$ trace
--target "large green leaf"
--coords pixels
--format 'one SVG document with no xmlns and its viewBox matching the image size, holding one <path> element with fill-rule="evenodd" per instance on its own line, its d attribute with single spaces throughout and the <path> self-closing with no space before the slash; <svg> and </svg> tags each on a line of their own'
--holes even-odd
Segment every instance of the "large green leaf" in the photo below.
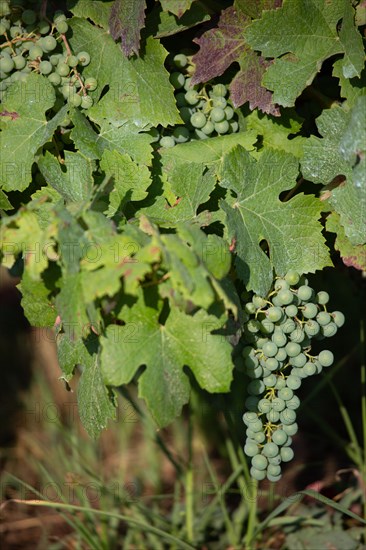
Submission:
<svg viewBox="0 0 366 550">
<path fill-rule="evenodd" d="M 304 156 L 301 166 L 304 177 L 316 183 L 329 184 L 333 182 L 324 198 L 327 197 L 334 210 L 339 213 L 341 222 L 344 227 L 346 235 L 353 245 L 363 244 L 366 240 L 366 189 L 365 182 L 366 162 L 365 158 L 366 150 L 366 96 L 360 96 L 351 111 L 341 107 L 325 110 L 317 120 L 317 126 L 322 138 L 311 136 L 304 145 Z M 335 185 L 337 176 L 341 176 L 337 186 Z"/>
<path fill-rule="evenodd" d="M 19 287 L 22 294 L 22 299 L 21 304 L 24 310 L 24 314 L 32 326 L 37 327 L 43 327 L 52 328 L 55 322 L 57 316 L 54 305 L 49 297 L 49 292 L 42 279 L 36 280 L 29 275 L 28 270 L 25 270 L 22 277 Z"/>
<path fill-rule="evenodd" d="M 8 88 L 3 102 L 1 116 L 2 124 L 0 174 L 1 179 L 0 186 L 7 191 L 17 190 L 22 192 L 32 181 L 31 167 L 35 159 L 35 154 L 40 147 L 50 140 L 54 132 L 65 116 L 66 107 L 63 108 L 48 122 L 44 113 L 53 106 L 55 101 L 55 93 L 52 84 L 42 75 L 30 73 L 24 82 L 16 82 Z"/>
<path fill-rule="evenodd" d="M 340 217 L 336 212 L 332 212 L 328 217 L 326 223 L 326 230 L 337 234 L 334 245 L 335 249 L 338 250 L 345 265 L 362 271 L 366 271 L 366 244 L 352 245 L 350 241 L 346 236 L 345 231 L 340 222 Z"/>
<path fill-rule="evenodd" d="M 182 368 L 186 365 L 191 369 L 201 387 L 210 392 L 225 392 L 229 390 L 232 376 L 231 345 L 221 336 L 211 334 L 212 330 L 219 328 L 220 324 L 216 318 L 201 310 L 194 315 L 187 315 L 176 308 L 172 308 L 164 325 L 159 322 L 160 309 L 147 304 L 142 294 L 135 305 L 122 311 L 121 316 L 126 324 L 122 326 L 108 326 L 106 337 L 101 337 L 102 349 L 101 359 L 104 380 L 107 384 L 117 386 L 130 382 L 140 366 L 145 365 L 146 369 L 139 378 L 139 395 L 146 400 L 148 407 L 159 426 L 165 426 L 181 413 L 182 406 L 189 400 L 189 381 Z"/>
<path fill-rule="evenodd" d="M 181 120 L 174 99 L 174 91 L 169 81 L 169 72 L 164 68 L 164 63 L 167 52 L 160 43 L 152 38 L 147 39 L 143 56 L 127 59 L 112 38 L 105 30 L 92 25 L 88 21 L 77 18 L 73 18 L 70 23 L 73 33 L 70 39 L 70 44 L 75 51 L 87 50 L 91 56 L 91 63 L 82 71 L 85 77 L 93 77 L 98 80 L 98 88 L 90 94 L 95 100 L 99 99 L 103 91 L 106 92 L 102 99 L 89 110 L 90 118 L 100 124 L 104 120 L 110 122 L 111 126 L 117 128 L 128 121 L 132 122 L 139 128 L 161 124 L 164 126 L 178 124 Z"/>
<path fill-rule="evenodd" d="M 332 264 L 321 232 L 322 227 L 318 220 L 322 209 L 322 203 L 312 195 L 299 194 L 286 202 L 282 202 L 279 197 L 280 193 L 293 187 L 299 170 L 297 159 L 290 154 L 266 148 L 258 160 L 254 160 L 247 151 L 238 146 L 225 156 L 221 172 L 221 185 L 233 191 L 233 197 L 221 203 L 226 215 L 226 221 L 230 239 L 235 239 L 237 256 L 236 263 L 239 275 L 249 289 L 263 295 L 267 293 L 273 281 L 273 270 L 280 275 L 284 275 L 288 269 L 294 269 L 302 273 L 308 273 Z M 267 242 L 269 250 L 269 258 L 259 245 L 263 240 Z"/>
<path fill-rule="evenodd" d="M 334 55 L 343 54 L 342 65 L 343 74 L 347 78 L 359 76 L 364 64 L 364 52 L 361 35 L 354 26 L 354 10 L 348 0 L 284 0 L 282 7 L 276 10 L 264 11 L 260 20 L 254 21 L 244 32 L 246 40 L 253 49 L 259 50 L 265 58 L 275 58 L 274 62 L 267 70 L 263 79 L 263 84 L 270 90 L 274 91 L 273 100 L 283 106 L 293 106 L 296 99 L 305 87 L 311 84 L 323 61 Z M 338 33 L 337 26 L 340 19 L 342 19 L 342 30 Z"/>
</svg>

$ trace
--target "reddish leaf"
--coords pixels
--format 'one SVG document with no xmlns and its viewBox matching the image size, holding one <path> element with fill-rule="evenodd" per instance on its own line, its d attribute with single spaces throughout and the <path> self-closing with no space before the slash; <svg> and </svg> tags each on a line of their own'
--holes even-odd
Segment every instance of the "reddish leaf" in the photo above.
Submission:
<svg viewBox="0 0 366 550">
<path fill-rule="evenodd" d="M 198 53 L 193 56 L 192 60 L 196 67 L 192 80 L 193 84 L 205 82 L 223 74 L 228 67 L 234 62 L 239 62 L 240 70 L 234 78 L 230 86 L 234 106 L 238 107 L 249 101 L 250 109 L 258 108 L 268 114 L 279 116 L 280 114 L 278 107 L 272 103 L 272 93 L 261 85 L 262 77 L 268 64 L 261 56 L 253 51 L 246 43 L 244 37 L 244 30 L 251 22 L 251 18 L 245 14 L 241 9 L 237 9 L 233 6 L 226 9 L 221 14 L 217 27 L 207 31 L 195 41 L 200 47 Z M 279 0 L 270 0 L 274 2 Z"/>
<path fill-rule="evenodd" d="M 234 7 L 230 7 L 221 13 L 220 19 L 217 28 L 211 29 L 206 32 L 199 38 L 194 40 L 200 47 L 198 53 L 193 56 L 192 60 L 196 66 L 195 73 L 192 80 L 192 84 L 206 82 L 217 76 L 221 76 L 229 66 L 241 56 L 245 49 L 245 44 L 243 34 L 244 29 L 252 20 Z"/>
<path fill-rule="evenodd" d="M 146 0 L 116 0 L 112 7 L 109 20 L 109 26 L 110 32 L 115 41 L 116 40 L 121 39 L 121 46 L 122 50 L 126 56 L 139 53 L 140 37 L 140 33 L 145 23 L 145 18 Z"/>
<path fill-rule="evenodd" d="M 271 115 L 278 116 L 281 114 L 278 106 L 272 103 L 272 93 L 261 85 L 261 81 L 264 73 L 270 63 L 252 50 L 246 47 L 245 51 L 239 61 L 241 68 L 234 78 L 230 85 L 230 94 L 234 107 L 239 107 L 249 100 L 249 106 L 251 110 L 258 108 L 263 112 Z"/>
</svg>

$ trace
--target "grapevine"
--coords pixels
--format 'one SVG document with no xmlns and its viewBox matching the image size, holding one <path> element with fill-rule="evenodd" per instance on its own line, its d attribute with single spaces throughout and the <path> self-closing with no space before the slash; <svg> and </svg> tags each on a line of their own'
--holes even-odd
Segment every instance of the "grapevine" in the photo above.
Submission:
<svg viewBox="0 0 366 550">
<path fill-rule="evenodd" d="M 244 339 L 247 344 L 242 351 L 246 374 L 251 380 L 247 387 L 248 396 L 245 403 L 247 409 L 242 418 L 247 428 L 244 449 L 245 454 L 251 458 L 251 476 L 258 480 L 268 479 L 275 482 L 281 478 L 281 463 L 289 462 L 295 455 L 291 447 L 293 437 L 298 431 L 297 412 L 301 401 L 295 393 L 300 387 L 303 379 L 321 373 L 323 369 L 332 366 L 334 359 L 332 352 L 325 349 L 314 355 L 312 353 L 312 340 L 321 340 L 335 335 L 345 321 L 343 313 L 339 311 L 328 312 L 327 307 L 330 295 L 324 291 L 315 292 L 308 284 L 307 279 L 294 271 L 289 271 L 284 278 L 278 276 L 266 298 L 255 294 L 245 305 Z"/>
<path fill-rule="evenodd" d="M 2 3 L 2 13 L 5 17 L 0 20 L 0 45 L 1 49 L 0 62 L 0 99 L 3 99 L 6 90 L 15 82 L 25 82 L 29 73 L 34 72 L 45 76 L 54 87 L 58 98 L 54 107 L 55 112 L 59 111 L 61 103 L 68 102 L 71 106 L 89 109 L 93 104 L 93 98 L 87 93 L 96 89 L 97 80 L 89 78 L 84 78 L 82 72 L 84 67 L 88 66 L 90 62 L 90 54 L 86 51 L 73 52 L 67 38 L 69 27 L 66 15 L 60 11 L 55 12 L 52 19 L 40 16 L 37 12 L 31 9 L 23 9 L 19 5 Z"/>
<path fill-rule="evenodd" d="M 182 143 L 194 140 L 202 140 L 212 137 L 239 132 L 238 116 L 234 109 L 229 96 L 229 91 L 226 85 L 222 83 L 199 85 L 193 85 L 191 81 L 194 68 L 191 60 L 192 56 L 179 53 L 172 56 L 171 65 L 170 81 L 175 90 L 175 98 L 184 125 L 179 125 L 171 129 L 156 131 L 155 138 L 161 147 L 172 147 L 178 143 Z"/>
</svg>

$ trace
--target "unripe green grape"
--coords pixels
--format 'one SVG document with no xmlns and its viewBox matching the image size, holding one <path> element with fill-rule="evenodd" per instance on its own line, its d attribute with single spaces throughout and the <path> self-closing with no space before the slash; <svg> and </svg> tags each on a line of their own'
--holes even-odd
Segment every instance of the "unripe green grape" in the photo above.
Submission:
<svg viewBox="0 0 366 550">
<path fill-rule="evenodd" d="M 55 12 L 53 19 L 54 23 L 57 23 L 62 21 L 66 21 L 66 15 L 60 10 L 59 10 Z"/>
<path fill-rule="evenodd" d="M 275 411 L 280 412 L 285 409 L 286 405 L 285 406 L 285 401 L 279 397 L 276 397 L 276 398 L 272 400 L 272 407 Z"/>
<path fill-rule="evenodd" d="M 76 93 L 76 89 L 74 86 L 70 85 L 70 81 L 68 81 L 68 82 L 62 85 L 61 92 L 62 94 L 66 99 L 70 97 Z"/>
<path fill-rule="evenodd" d="M 175 99 L 178 107 L 182 107 L 186 105 L 185 94 L 186 93 L 180 92 L 175 95 Z"/>
<path fill-rule="evenodd" d="M 57 42 L 55 38 L 52 36 L 44 36 L 42 40 L 42 49 L 47 52 L 53 51 L 57 46 Z"/>
<path fill-rule="evenodd" d="M 81 107 L 84 109 L 88 109 L 92 107 L 94 102 L 92 98 L 88 95 L 84 96 L 84 94 L 81 98 Z"/>
<path fill-rule="evenodd" d="M 335 311 L 331 313 L 331 316 L 334 320 L 334 322 L 338 328 L 340 328 L 344 325 L 345 321 L 345 317 L 343 313 L 339 311 Z"/>
<path fill-rule="evenodd" d="M 254 421 L 250 423 L 250 429 L 254 432 L 259 432 L 263 430 L 263 426 L 262 422 L 258 417 L 257 420 Z M 254 398 L 256 399 L 256 407 L 257 407 L 259 400 L 258 398 Z"/>
<path fill-rule="evenodd" d="M 85 67 L 85 66 L 89 65 L 90 61 L 90 55 L 89 53 L 85 51 L 82 51 L 77 54 L 77 58 L 81 66 Z"/>
<path fill-rule="evenodd" d="M 296 419 L 296 414 L 295 410 L 286 408 L 280 412 L 280 420 L 283 425 L 289 425 L 294 423 Z"/>
<path fill-rule="evenodd" d="M 260 431 L 262 432 L 256 432 L 254 435 L 254 439 L 257 443 L 261 444 L 266 440 L 266 436 L 265 436 L 264 432 Z"/>
<path fill-rule="evenodd" d="M 291 358 L 290 360 L 290 364 L 298 368 L 299 368 L 303 367 L 306 363 L 307 362 L 307 358 L 305 354 L 303 353 L 301 353 L 296 356 Z"/>
<path fill-rule="evenodd" d="M 234 120 L 229 122 L 229 128 L 231 133 L 235 133 L 238 132 L 239 128 L 239 126 L 238 122 Z"/>
<path fill-rule="evenodd" d="M 234 116 L 235 113 L 232 107 L 228 105 L 224 108 L 225 116 L 226 120 L 230 121 Z"/>
<path fill-rule="evenodd" d="M 257 349 L 261 349 L 265 343 L 269 342 L 270 341 L 267 337 L 257 336 L 256 335 L 256 340 L 255 344 Z M 255 321 L 259 323 L 258 325 L 260 329 L 260 324 L 256 319 Z"/>
<path fill-rule="evenodd" d="M 187 91 L 192 90 L 197 90 L 198 86 L 196 85 L 192 85 L 191 80 L 192 82 L 192 78 L 190 76 L 188 79 L 187 77 L 184 85 L 184 89 Z"/>
<path fill-rule="evenodd" d="M 320 330 L 320 327 L 317 321 L 316 321 L 312 319 L 308 320 L 304 326 L 304 331 L 307 336 L 312 337 L 318 334 Z"/>
<path fill-rule="evenodd" d="M 85 88 L 90 91 L 94 91 L 97 88 L 98 84 L 96 79 L 92 77 L 88 77 L 90 78 L 86 78 L 84 84 Z"/>
<path fill-rule="evenodd" d="M 13 59 L 8 56 L 4 56 L 0 57 L 0 70 L 4 72 L 5 73 L 10 73 L 14 68 L 14 63 Z"/>
<path fill-rule="evenodd" d="M 212 106 L 215 108 L 220 108 L 224 110 L 227 105 L 227 101 L 226 100 L 224 97 L 218 96 L 219 97 L 214 97 L 212 101 Z M 225 113 L 224 111 L 224 115 L 225 117 Z"/>
<path fill-rule="evenodd" d="M 294 456 L 294 454 L 293 450 L 289 447 L 282 447 L 280 451 L 280 455 L 283 462 L 288 462 L 292 460 Z"/>
<path fill-rule="evenodd" d="M 41 20 L 37 25 L 39 31 L 41 35 L 45 35 L 49 33 L 50 29 L 50 26 L 48 22 L 44 20 Z"/>
<path fill-rule="evenodd" d="M 169 136 L 165 136 L 160 139 L 160 146 L 164 148 L 170 148 L 175 146 L 175 142 L 173 137 Z"/>
<path fill-rule="evenodd" d="M 229 129 L 229 125 L 228 121 L 224 120 L 223 121 L 214 123 L 214 127 L 216 132 L 221 135 L 224 134 L 228 133 Z"/>
<path fill-rule="evenodd" d="M 73 94 L 69 96 L 69 101 L 73 107 L 79 107 L 81 104 L 82 100 L 81 96 L 76 93 L 73 93 Z"/>
<path fill-rule="evenodd" d="M 326 337 L 330 337 L 334 336 L 337 332 L 337 325 L 334 323 L 332 322 L 327 325 L 321 327 L 320 331 L 322 335 Z"/>
<path fill-rule="evenodd" d="M 261 380 L 256 379 L 254 380 L 253 380 L 248 384 L 247 389 L 248 393 L 252 395 L 258 395 L 264 392 L 265 388 L 265 383 Z"/>
<path fill-rule="evenodd" d="M 269 474 L 269 476 L 276 477 L 280 476 L 281 472 L 281 467 L 278 465 L 273 464 L 269 464 L 267 470 L 267 478 Z"/>
<path fill-rule="evenodd" d="M 186 55 L 181 53 L 180 54 L 176 54 L 173 59 L 173 61 L 176 67 L 181 69 L 184 68 L 185 68 L 188 63 L 188 59 Z"/>
<path fill-rule="evenodd" d="M 67 65 L 72 68 L 76 67 L 79 61 L 77 57 L 73 55 L 70 55 L 67 59 Z"/>
<path fill-rule="evenodd" d="M 51 63 L 48 61 L 42 61 L 39 65 L 39 69 L 41 74 L 45 75 L 49 75 L 52 71 L 53 68 Z"/>
<path fill-rule="evenodd" d="M 64 34 L 68 31 L 68 25 L 66 21 L 60 21 L 56 23 L 56 28 L 59 33 Z"/>
<path fill-rule="evenodd" d="M 214 125 L 209 119 L 204 126 L 202 128 L 202 132 L 203 132 L 207 135 L 213 134 L 212 133 L 215 129 Z"/>
<path fill-rule="evenodd" d="M 179 89 L 183 87 L 185 82 L 185 77 L 182 73 L 178 72 L 174 72 L 170 74 L 169 80 L 175 89 Z"/>
<path fill-rule="evenodd" d="M 277 444 L 273 442 L 268 442 L 263 446 L 262 453 L 265 457 L 270 457 L 272 458 L 278 455 L 279 453 L 279 449 Z"/>
<path fill-rule="evenodd" d="M 282 305 L 286 305 L 284 306 L 291 304 L 293 301 L 294 296 L 290 289 L 282 289 L 278 292 L 277 297 L 278 299 L 281 304 Z"/>
<path fill-rule="evenodd" d="M 272 441 L 277 445 L 281 445 L 281 446 L 285 444 L 288 438 L 288 434 L 283 430 L 282 429 L 278 429 L 274 431 L 272 435 Z"/>
<path fill-rule="evenodd" d="M 281 309 L 278 307 L 270 307 L 266 312 L 266 314 L 267 318 L 273 322 L 277 322 L 283 317 L 283 313 Z"/>
<path fill-rule="evenodd" d="M 261 322 L 260 320 L 261 329 L 262 333 L 267 335 L 272 334 L 275 328 L 275 326 L 273 322 L 265 318 Z"/>
<path fill-rule="evenodd" d="M 190 105 L 196 105 L 199 101 L 198 92 L 195 90 L 188 90 L 185 94 L 186 103 Z"/>
<path fill-rule="evenodd" d="M 29 24 L 33 24 L 35 23 L 37 19 L 37 15 L 34 10 L 27 9 L 25 10 L 24 10 L 21 17 L 23 22 L 28 25 Z"/>
<path fill-rule="evenodd" d="M 15 69 L 18 70 L 22 70 L 26 65 L 26 59 L 21 55 L 17 55 L 12 58 L 14 63 Z"/>
<path fill-rule="evenodd" d="M 293 367 L 290 372 L 289 374 L 291 375 L 299 378 L 302 379 L 306 378 L 308 376 L 306 371 L 305 371 L 303 367 Z"/>
<path fill-rule="evenodd" d="M 328 350 L 323 350 L 319 353 L 318 358 L 318 360 L 320 364 L 324 367 L 328 367 L 333 364 L 334 360 L 334 356 L 332 352 Z"/>
<path fill-rule="evenodd" d="M 313 362 L 308 361 L 303 367 L 305 372 L 306 372 L 307 376 L 311 376 L 316 374 L 317 372 L 317 370 Z"/>
<path fill-rule="evenodd" d="M 254 334 L 259 332 L 260 328 L 260 323 L 258 320 L 254 319 L 250 319 L 246 325 L 247 331 Z"/>
<path fill-rule="evenodd" d="M 299 377 L 292 375 L 290 375 L 286 380 L 286 384 L 289 389 L 294 390 L 298 389 L 301 385 L 301 380 Z"/>
<path fill-rule="evenodd" d="M 193 127 L 199 129 L 206 125 L 207 120 L 205 116 L 202 112 L 196 112 L 191 116 L 190 121 Z M 205 136 L 206 138 L 206 133 Z"/>
<path fill-rule="evenodd" d="M 301 347 L 298 343 L 292 342 L 288 342 L 285 347 L 286 352 L 289 357 L 294 357 L 300 353 L 301 351 Z"/>
<path fill-rule="evenodd" d="M 287 359 L 287 355 L 286 351 L 283 346 L 282 348 L 279 349 L 275 357 L 275 358 L 278 362 L 282 362 L 286 360 Z"/>
<path fill-rule="evenodd" d="M 244 447 L 244 453 L 249 457 L 253 457 L 257 455 L 258 455 L 259 451 L 258 445 L 253 441 L 247 441 Z"/>
<path fill-rule="evenodd" d="M 253 457 L 251 462 L 253 467 L 259 470 L 264 470 L 267 468 L 268 462 L 268 461 L 265 455 L 264 457 L 263 454 L 258 454 Z"/>
<path fill-rule="evenodd" d="M 252 396 L 248 396 L 245 401 L 245 406 L 248 411 L 256 411 L 259 399 L 259 398 L 256 397 L 251 395 Z"/>
<path fill-rule="evenodd" d="M 211 95 L 213 96 L 220 97 L 225 97 L 227 93 L 227 89 L 225 85 L 220 83 L 213 86 L 212 89 Z"/>
<path fill-rule="evenodd" d="M 247 375 L 251 378 L 256 379 L 263 377 L 263 368 L 260 366 L 257 367 L 253 369 L 251 369 L 247 368 L 246 371 Z"/>
<path fill-rule="evenodd" d="M 210 117 L 211 121 L 215 122 L 213 123 L 217 123 L 225 120 L 225 113 L 223 109 L 219 107 L 215 107 L 211 110 Z"/>
<path fill-rule="evenodd" d="M 287 342 L 287 338 L 285 334 L 284 334 L 282 330 L 276 327 L 271 337 L 272 341 L 275 343 L 278 348 L 283 347 L 285 346 Z"/>
<path fill-rule="evenodd" d="M 180 115 L 185 124 L 190 125 L 190 118 L 194 111 L 193 110 L 193 109 L 186 107 L 184 107 L 184 106 L 180 108 Z"/>
<path fill-rule="evenodd" d="M 277 370 L 279 366 L 279 363 L 277 359 L 273 357 L 267 359 L 266 364 L 267 369 L 272 372 L 273 371 Z"/>
<path fill-rule="evenodd" d="M 265 413 L 269 412 L 272 408 L 271 402 L 267 399 L 261 399 L 258 404 L 258 410 L 263 413 Z"/>
<path fill-rule="evenodd" d="M 290 333 L 289 337 L 291 341 L 299 344 L 302 343 L 305 337 L 305 333 L 304 332 L 300 327 L 296 327 L 296 329 Z"/>
<path fill-rule="evenodd" d="M 294 396 L 290 399 L 286 401 L 286 406 L 288 409 L 292 409 L 295 410 L 299 408 L 300 404 L 300 400 L 296 395 L 292 395 Z"/>
<path fill-rule="evenodd" d="M 57 66 L 59 62 L 60 62 L 62 57 L 63 57 L 62 54 L 52 54 L 49 58 L 50 63 L 54 66 Z"/>
<path fill-rule="evenodd" d="M 256 413 L 254 412 L 248 412 L 248 411 L 243 414 L 242 419 L 245 424 L 248 425 L 252 422 L 258 420 L 258 417 Z"/>
<path fill-rule="evenodd" d="M 276 344 L 272 341 L 269 341 L 265 343 L 262 349 L 263 353 L 268 357 L 273 357 L 277 354 L 278 350 L 278 348 Z"/>
<path fill-rule="evenodd" d="M 285 276 L 285 280 L 287 281 L 289 285 L 293 286 L 296 285 L 299 281 L 300 280 L 300 276 L 297 272 L 293 270 L 289 270 Z"/>
<path fill-rule="evenodd" d="M 302 313 L 305 318 L 309 318 L 312 319 L 316 317 L 319 311 L 317 305 L 313 303 L 307 303 L 302 310 Z"/>
<path fill-rule="evenodd" d="M 288 282 L 283 278 L 277 278 L 274 283 L 274 289 L 278 291 L 278 292 L 282 290 L 289 290 L 290 287 Z"/>
<path fill-rule="evenodd" d="M 260 470 L 252 466 L 250 470 L 250 474 L 252 478 L 258 481 L 261 481 L 265 479 L 266 475 L 266 471 L 264 470 Z"/>
<path fill-rule="evenodd" d="M 245 311 L 250 314 L 254 314 L 256 311 L 256 307 L 254 303 L 252 302 L 247 302 L 245 305 Z"/>
<path fill-rule="evenodd" d="M 273 409 L 266 414 L 266 416 L 269 422 L 274 423 L 278 422 L 280 418 L 280 413 L 278 412 Z"/>
<path fill-rule="evenodd" d="M 328 303 L 329 299 L 329 295 L 327 292 L 323 291 L 319 291 L 316 295 L 316 299 L 317 303 L 321 305 L 325 305 Z"/>
<path fill-rule="evenodd" d="M 308 301 L 312 298 L 313 294 L 313 291 L 311 287 L 304 285 L 303 285 L 298 288 L 297 293 L 298 298 L 303 301 Z"/>
<path fill-rule="evenodd" d="M 43 51 L 41 47 L 37 45 L 33 45 L 29 50 L 29 58 L 32 60 L 37 60 L 37 59 L 42 57 L 44 52 Z"/>
<path fill-rule="evenodd" d="M 278 391 L 278 397 L 286 401 L 291 400 L 294 395 L 293 390 L 288 387 L 284 387 Z"/>
<path fill-rule="evenodd" d="M 330 323 L 332 319 L 331 318 L 330 314 L 324 311 L 320 311 L 317 315 L 316 317 L 316 321 L 317 321 L 319 325 L 324 326 Z"/>
<path fill-rule="evenodd" d="M 195 129 L 194 130 L 192 134 L 191 132 L 191 139 L 193 140 L 200 139 L 198 140 L 203 140 L 208 139 L 209 136 L 203 132 L 202 131 L 202 130 L 197 128 Z"/>
<path fill-rule="evenodd" d="M 294 316 L 295 318 L 298 313 L 298 309 L 296 305 L 292 304 L 288 305 L 287 305 L 285 309 L 285 312 L 287 316 L 293 318 Z"/>
<path fill-rule="evenodd" d="M 283 321 L 278 325 L 285 334 L 290 334 L 296 330 L 297 326 L 297 325 L 294 320 L 289 318 Z"/>
<path fill-rule="evenodd" d="M 273 374 L 272 373 L 267 376 L 266 375 L 263 379 L 263 381 L 267 388 L 273 387 L 275 386 L 277 379 L 277 377 Z"/>
<path fill-rule="evenodd" d="M 189 130 L 186 127 L 182 126 L 178 126 L 174 129 L 173 134 L 173 136 L 176 142 L 179 143 L 187 142 L 189 140 L 190 136 Z"/>
<path fill-rule="evenodd" d="M 280 455 L 278 455 L 274 457 L 268 457 L 268 463 L 274 465 L 280 465 L 281 461 L 281 459 Z"/>
<path fill-rule="evenodd" d="M 290 445 L 292 441 L 291 437 L 295 435 L 298 431 L 298 424 L 295 422 L 291 424 L 283 424 L 282 428 L 283 430 L 289 437 L 288 441 L 284 444 L 285 448 L 287 445 Z"/>
<path fill-rule="evenodd" d="M 10 27 L 9 32 L 11 38 L 13 39 L 22 35 L 23 33 L 23 31 L 21 27 L 17 26 L 13 25 L 15 26 Z"/>
</svg>

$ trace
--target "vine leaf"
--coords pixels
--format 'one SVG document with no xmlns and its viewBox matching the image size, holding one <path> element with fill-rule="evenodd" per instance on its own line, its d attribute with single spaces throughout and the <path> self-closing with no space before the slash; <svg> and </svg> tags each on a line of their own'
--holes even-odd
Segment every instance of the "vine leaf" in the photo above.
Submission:
<svg viewBox="0 0 366 550">
<path fill-rule="evenodd" d="M 22 294 L 22 299 L 21 304 L 24 310 L 25 315 L 32 326 L 52 328 L 57 317 L 55 309 L 49 296 L 49 290 L 45 285 L 44 281 L 40 278 L 35 280 L 26 269 L 23 274 L 19 287 Z"/>
<path fill-rule="evenodd" d="M 341 222 L 345 230 L 345 234 L 353 245 L 363 244 L 366 240 L 366 188 L 365 183 L 366 159 L 366 128 L 365 124 L 366 96 L 360 96 L 351 110 L 347 112 L 346 108 L 337 107 L 326 110 L 317 118 L 317 126 L 322 138 L 312 136 L 306 140 L 304 147 L 304 156 L 301 166 L 304 177 L 315 183 L 329 184 L 327 191 L 323 196 L 323 200 L 327 199 L 335 211 L 339 213 Z M 336 184 L 338 176 L 343 176 L 343 181 Z"/>
<path fill-rule="evenodd" d="M 130 382 L 141 365 L 147 366 L 139 379 L 139 396 L 145 399 L 153 417 L 159 426 L 165 426 L 181 413 L 182 406 L 189 400 L 189 381 L 182 368 L 186 365 L 191 369 L 200 386 L 210 392 L 225 392 L 229 390 L 232 377 L 231 345 L 221 336 L 212 334 L 212 330 L 220 328 L 221 322 L 201 309 L 194 315 L 187 315 L 176 308 L 171 309 L 164 325 L 158 322 L 162 307 L 151 307 L 141 294 L 138 300 L 131 308 L 124 308 L 120 315 L 126 324 L 123 326 L 111 325 L 107 328 L 106 336 L 101 338 L 102 349 L 101 360 L 104 382 L 109 385 L 116 386 Z"/>
<path fill-rule="evenodd" d="M 225 156 L 221 173 L 221 185 L 231 190 L 234 195 L 230 200 L 220 202 L 226 214 L 226 222 L 230 239 L 236 239 L 236 263 L 239 276 L 249 289 L 263 295 L 267 293 L 273 280 L 273 269 L 280 276 L 290 269 L 295 269 L 302 273 L 308 273 L 332 264 L 321 232 L 322 227 L 318 220 L 322 207 L 321 201 L 310 195 L 299 194 L 286 202 L 282 202 L 279 198 L 280 193 L 293 187 L 299 172 L 298 159 L 287 153 L 267 148 L 258 160 L 253 159 L 246 150 L 238 146 Z M 262 241 L 267 241 L 269 249 L 269 258 L 260 246 Z"/>
<path fill-rule="evenodd" d="M 84 366 L 78 386 L 77 396 L 80 419 L 84 427 L 90 436 L 96 439 L 101 431 L 107 426 L 108 420 L 116 418 L 116 409 L 113 398 L 103 382 L 98 355 L 94 354 Z"/>
<path fill-rule="evenodd" d="M 193 0 L 160 0 L 160 2 L 164 11 L 168 11 L 180 18 L 184 15 L 185 12 L 189 10 L 192 4 Z"/>
<path fill-rule="evenodd" d="M 109 20 L 111 9 L 115 1 L 93 0 L 78 0 L 77 2 L 73 2 L 72 6 L 70 1 L 68 9 L 76 16 L 82 18 L 89 19 L 93 22 L 100 27 L 102 27 L 107 31 L 109 27 Z"/>
<path fill-rule="evenodd" d="M 88 50 L 91 57 L 91 62 L 83 71 L 84 78 L 93 77 L 98 81 L 98 88 L 90 94 L 94 101 L 94 106 L 88 111 L 88 115 L 91 120 L 101 125 L 103 121 L 110 121 L 112 127 L 117 129 L 128 121 L 140 129 L 150 126 L 166 125 L 174 125 L 181 122 L 174 96 L 174 91 L 169 81 L 169 74 L 164 65 L 167 52 L 159 42 L 151 37 L 147 38 L 143 57 L 126 58 L 119 47 L 105 30 L 97 27 L 85 20 L 74 17 L 69 21 L 73 32 L 69 40 L 72 49 L 76 51 Z M 100 98 L 103 91 L 104 95 Z"/>
<path fill-rule="evenodd" d="M 348 0 L 307 0 L 305 9 L 304 0 L 292 0 L 284 2 L 282 7 L 276 10 L 264 11 L 261 19 L 255 21 L 245 29 L 244 34 L 248 43 L 253 49 L 259 50 L 265 58 L 275 58 L 274 63 L 270 65 L 265 74 L 262 82 L 270 90 L 274 92 L 273 101 L 284 106 L 293 106 L 296 99 L 305 87 L 309 85 L 320 68 L 323 61 L 334 55 L 343 54 L 342 66 L 343 74 L 348 78 L 360 75 L 364 61 L 364 53 L 361 35 L 354 26 L 354 10 Z M 337 24 L 342 19 L 341 31 L 337 33 Z"/>
<path fill-rule="evenodd" d="M 193 84 L 205 82 L 223 74 L 226 69 L 235 61 L 239 62 L 240 70 L 236 75 L 230 86 L 230 91 L 234 106 L 238 107 L 248 101 L 252 110 L 257 107 L 263 111 L 275 115 L 279 115 L 279 110 L 272 102 L 272 94 L 261 85 L 261 80 L 268 63 L 247 45 L 244 36 L 244 31 L 251 21 L 250 17 L 234 6 L 226 9 L 221 14 L 217 27 L 206 31 L 201 37 L 194 40 L 200 47 L 198 53 L 193 56 L 192 60 L 196 67 L 192 80 Z"/>
<path fill-rule="evenodd" d="M 336 212 L 332 212 L 327 218 L 326 223 L 326 229 L 330 232 L 336 233 L 335 248 L 339 252 L 343 262 L 346 266 L 354 268 L 362 271 L 366 271 L 366 244 L 352 245 L 350 241 L 347 237 L 344 229 L 340 222 L 340 217 Z"/>
<path fill-rule="evenodd" d="M 122 50 L 127 57 L 131 56 L 133 54 L 139 54 L 140 38 L 140 33 L 145 23 L 145 18 L 146 0 L 141 0 L 115 0 L 110 13 L 109 23 L 109 27 L 112 37 L 116 40 L 121 39 L 121 46 Z"/>
<path fill-rule="evenodd" d="M 7 89 L 2 106 L 2 113 L 12 113 L 11 117 L 7 116 L 2 119 L 2 152 L 0 161 L 1 187 L 6 191 L 24 191 L 32 181 L 31 169 L 38 149 L 51 139 L 57 127 L 65 116 L 67 107 L 62 107 L 51 120 L 47 121 L 45 112 L 53 106 L 55 101 L 55 93 L 52 84 L 42 75 L 30 73 L 24 82 L 16 82 Z"/>
</svg>

